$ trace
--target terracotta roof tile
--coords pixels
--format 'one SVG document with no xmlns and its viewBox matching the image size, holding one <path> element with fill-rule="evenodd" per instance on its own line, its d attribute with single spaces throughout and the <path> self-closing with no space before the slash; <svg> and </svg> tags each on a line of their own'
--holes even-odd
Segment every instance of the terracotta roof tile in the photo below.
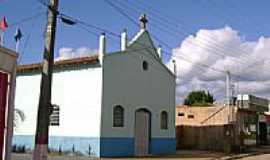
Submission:
<svg viewBox="0 0 270 160">
<path fill-rule="evenodd" d="M 64 60 L 55 61 L 54 63 L 54 67 L 61 67 L 65 66 L 74 65 L 86 64 L 93 63 L 98 61 L 98 57 L 97 55 L 93 55 L 95 56 L 82 57 L 70 59 Z M 42 65 L 42 63 L 34 63 L 36 64 L 31 64 L 21 65 L 17 66 L 17 73 L 19 73 L 31 71 L 41 69 Z"/>
</svg>

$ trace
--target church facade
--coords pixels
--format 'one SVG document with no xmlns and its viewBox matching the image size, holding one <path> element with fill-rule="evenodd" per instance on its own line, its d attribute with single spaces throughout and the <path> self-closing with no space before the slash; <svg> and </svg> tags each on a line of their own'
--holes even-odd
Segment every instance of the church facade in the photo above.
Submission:
<svg viewBox="0 0 270 160">
<path fill-rule="evenodd" d="M 49 149 L 56 150 L 66 151 L 70 150 L 97 157 L 142 156 L 152 154 L 169 154 L 174 153 L 176 149 L 175 130 L 175 75 L 162 63 L 162 51 L 154 46 L 148 31 L 143 22 L 141 29 L 133 39 L 128 42 L 126 32 L 121 33 L 121 50 L 113 53 L 106 53 L 106 38 L 104 33 L 100 37 L 100 41 L 99 54 L 96 56 L 84 57 L 59 61 L 55 62 L 54 69 L 52 93 L 52 103 L 59 106 L 59 121 L 57 125 L 50 126 Z M 25 113 L 26 117 L 25 121 L 20 123 L 14 134 L 13 141 L 13 145 L 25 145 L 26 148 L 33 149 L 37 115 L 37 109 L 39 96 L 41 73 L 41 64 L 30 64 L 17 67 L 17 82 L 15 106 L 20 109 Z"/>
</svg>

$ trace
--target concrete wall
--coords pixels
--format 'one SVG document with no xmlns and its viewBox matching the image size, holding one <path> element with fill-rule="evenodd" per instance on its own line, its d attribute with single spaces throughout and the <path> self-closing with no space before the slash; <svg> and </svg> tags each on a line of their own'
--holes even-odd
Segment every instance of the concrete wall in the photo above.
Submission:
<svg viewBox="0 0 270 160">
<path fill-rule="evenodd" d="M 13 73 L 14 71 L 14 65 L 16 65 L 17 55 L 14 51 L 1 47 L 0 48 L 0 70 L 4 71 L 8 73 Z"/>
<path fill-rule="evenodd" d="M 101 67 L 89 67 L 91 68 L 86 68 L 57 71 L 53 76 L 52 103 L 60 106 L 60 126 L 50 126 L 50 139 L 58 139 L 50 142 L 50 146 L 58 149 L 60 145 L 63 150 L 72 148 L 72 144 L 66 145 L 73 139 L 76 148 L 81 148 L 82 152 L 87 151 L 89 146 L 91 143 L 94 154 L 99 154 L 99 141 L 100 131 L 101 109 L 101 103 L 102 71 Z M 15 130 L 14 144 L 22 145 L 27 143 L 29 148 L 33 148 L 33 139 L 36 127 L 37 111 L 40 88 L 40 81 L 41 77 L 40 74 L 22 74 L 17 77 L 16 101 L 15 102 L 16 108 L 20 109 L 25 113 L 26 117 L 25 121 L 19 124 L 19 126 Z M 85 138 L 81 143 L 75 142 L 76 137 L 78 139 Z"/>
<path fill-rule="evenodd" d="M 177 128 L 176 132 L 177 138 L 177 149 L 193 149 L 208 150 L 223 151 L 230 152 L 235 145 L 235 139 L 236 137 L 234 127 L 231 125 L 229 125 L 229 121 L 232 114 L 236 117 L 236 114 L 231 105 L 230 107 L 224 106 L 178 106 L 176 109 L 176 124 Z"/>
<path fill-rule="evenodd" d="M 228 124 L 229 122 L 229 112 L 230 114 L 232 110 L 229 109 L 231 108 L 224 106 L 178 106 L 176 109 L 176 125 L 188 125 L 193 126 L 212 125 L 219 125 Z M 192 114 L 193 118 L 190 117 Z"/>
<path fill-rule="evenodd" d="M 174 76 L 163 66 L 159 60 L 154 58 L 154 54 L 145 51 L 146 49 L 134 52 L 130 51 L 122 53 L 116 53 L 104 57 L 104 71 L 102 115 L 102 129 L 101 134 L 102 138 L 101 147 L 101 152 L 107 153 L 105 156 L 122 155 L 134 155 L 134 134 L 135 112 L 137 109 L 144 108 L 151 112 L 151 137 L 150 152 L 153 154 L 175 152 L 175 89 Z M 116 105 L 120 105 L 124 107 L 125 114 L 124 115 L 124 128 L 113 128 L 113 107 Z M 163 131 L 160 127 L 160 115 L 162 111 L 168 111 L 168 129 Z M 148 62 L 148 70 L 144 71 L 142 65 L 143 61 Z M 102 144 L 104 144 L 104 150 L 102 151 Z M 109 148 L 114 148 L 110 150 Z"/>
<path fill-rule="evenodd" d="M 230 107 L 234 106 L 226 107 L 217 106 L 211 107 L 198 107 L 178 106 L 176 110 L 176 114 L 177 136 L 178 147 L 187 148 L 199 149 L 216 150 L 221 150 L 224 146 L 226 149 L 226 143 L 230 143 L 231 147 L 234 147 L 234 149 L 239 149 L 240 146 L 256 145 L 257 141 L 258 127 L 258 115 L 256 112 L 252 112 L 248 110 L 242 109 L 235 110 Z M 234 125 L 230 132 L 229 137 L 228 137 L 225 129 L 230 124 Z M 234 117 L 232 123 L 230 123 L 229 118 L 231 114 Z M 193 118 L 188 118 L 189 115 L 193 115 Z M 212 145 L 216 143 L 218 145 Z"/>
<path fill-rule="evenodd" d="M 253 111 L 263 113 L 268 111 L 269 104 L 269 100 L 265 98 L 253 96 L 254 95 L 238 95 L 237 98 L 237 104 L 238 108 L 249 110 L 249 111 Z"/>
<path fill-rule="evenodd" d="M 233 133 L 233 127 L 229 125 L 215 125 L 211 126 L 177 126 L 177 148 L 180 149 L 193 149 L 208 150 L 221 151 L 225 151 L 230 152 L 232 149 L 234 144 Z"/>
</svg>

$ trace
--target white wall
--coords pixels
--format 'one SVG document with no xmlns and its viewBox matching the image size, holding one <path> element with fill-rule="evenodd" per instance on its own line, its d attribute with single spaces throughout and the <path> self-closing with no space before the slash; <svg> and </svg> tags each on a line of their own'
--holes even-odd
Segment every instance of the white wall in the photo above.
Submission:
<svg viewBox="0 0 270 160">
<path fill-rule="evenodd" d="M 16 65 L 17 55 L 15 52 L 8 49 L 4 48 L 0 46 L 0 70 L 10 73 L 13 73 L 14 72 L 14 68 L 15 66 L 13 65 Z"/>
<path fill-rule="evenodd" d="M 92 137 L 99 137 L 100 133 L 101 99 L 101 95 L 102 75 L 101 68 L 89 68 L 87 69 L 69 71 L 63 71 L 54 73 L 53 78 L 52 103 L 60 106 L 60 126 L 50 126 L 50 135 L 59 136 L 69 136 Z M 39 97 L 40 83 L 41 76 L 37 74 L 33 75 L 21 75 L 17 77 L 17 84 L 15 106 L 23 111 L 26 115 L 26 120 L 19 125 L 19 127 L 15 131 L 15 135 L 34 135 L 36 127 L 37 110 Z"/>
<path fill-rule="evenodd" d="M 102 130 L 101 137 L 134 137 L 135 111 L 140 108 L 147 108 L 152 113 L 151 122 L 152 127 L 151 134 L 152 137 L 175 137 L 175 95 L 174 86 L 175 88 L 174 78 L 166 69 L 147 52 L 139 52 L 121 53 L 117 53 L 107 56 L 105 56 L 103 66 L 104 64 L 104 78 L 103 87 Z M 112 112 L 115 105 L 121 105 L 125 108 L 124 123 L 124 128 L 112 128 L 113 122 Z M 160 130 L 160 114 L 165 109 L 169 115 L 169 130 Z M 146 71 L 143 70 L 142 65 L 143 60 L 147 61 L 149 65 L 149 69 Z"/>
</svg>

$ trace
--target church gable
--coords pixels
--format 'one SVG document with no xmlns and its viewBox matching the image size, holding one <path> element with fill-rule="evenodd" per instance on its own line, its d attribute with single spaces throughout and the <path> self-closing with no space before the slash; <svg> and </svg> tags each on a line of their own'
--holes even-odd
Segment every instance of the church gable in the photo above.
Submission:
<svg viewBox="0 0 270 160">
<path fill-rule="evenodd" d="M 174 75 L 167 67 L 162 61 L 162 49 L 160 46 L 156 48 L 151 38 L 151 36 L 149 32 L 148 32 L 146 28 L 146 24 L 148 21 L 145 15 L 140 16 L 140 29 L 138 33 L 132 38 L 130 42 L 128 42 L 127 33 L 125 29 L 121 34 L 121 49 L 120 51 L 109 54 L 105 54 L 105 50 L 106 45 L 105 36 L 104 34 L 100 36 L 100 41 L 99 56 L 101 64 L 103 61 L 103 57 L 122 55 L 123 56 L 129 55 L 134 56 L 138 56 L 142 58 L 145 57 L 150 58 L 152 63 L 155 63 L 155 66 L 158 66 L 159 70 L 162 72 L 161 70 L 165 70 L 169 75 L 174 77 Z"/>
<path fill-rule="evenodd" d="M 148 50 L 148 52 L 152 54 L 156 57 L 158 58 L 158 54 L 152 40 L 148 31 L 146 30 L 140 30 L 137 34 L 130 42 L 127 47 L 127 51 L 138 50 Z"/>
</svg>

